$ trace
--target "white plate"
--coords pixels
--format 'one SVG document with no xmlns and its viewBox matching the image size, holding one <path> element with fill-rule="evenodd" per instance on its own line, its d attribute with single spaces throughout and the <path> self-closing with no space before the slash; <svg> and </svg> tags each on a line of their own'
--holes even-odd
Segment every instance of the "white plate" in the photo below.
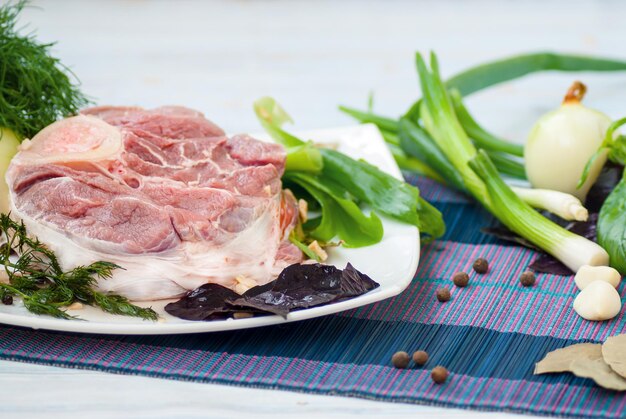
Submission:
<svg viewBox="0 0 626 419">
<path fill-rule="evenodd" d="M 88 321 L 65 320 L 31 314 L 18 302 L 11 306 L 0 305 L 0 323 L 39 329 L 86 333 L 113 334 L 175 334 L 222 331 L 271 325 L 314 318 L 351 309 L 372 303 L 397 295 L 405 289 L 412 279 L 417 268 L 419 257 L 419 234 L 417 228 L 383 218 L 384 234 L 383 240 L 376 245 L 357 249 L 338 248 L 330 250 L 328 262 L 342 268 L 349 262 L 359 270 L 380 283 L 380 287 L 362 296 L 338 303 L 293 312 L 285 319 L 278 316 L 264 316 L 246 319 L 196 322 L 182 320 L 164 313 L 163 306 L 173 300 L 142 303 L 143 306 L 152 306 L 162 317 L 161 321 L 155 322 L 107 314 L 95 308 L 89 307 L 68 312 Z M 400 179 L 401 174 L 376 127 L 368 124 L 358 126 L 300 133 L 300 137 L 326 143 L 336 143 L 341 151 L 355 158 L 362 158 Z M 268 139 L 262 134 L 256 138 Z"/>
</svg>

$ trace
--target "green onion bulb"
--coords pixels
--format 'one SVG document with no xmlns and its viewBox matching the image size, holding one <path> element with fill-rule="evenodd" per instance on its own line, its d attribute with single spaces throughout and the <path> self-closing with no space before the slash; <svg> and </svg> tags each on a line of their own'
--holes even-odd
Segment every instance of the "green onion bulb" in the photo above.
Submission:
<svg viewBox="0 0 626 419">
<path fill-rule="evenodd" d="M 596 159 L 584 184 L 578 189 L 577 184 L 588 161 L 600 147 L 611 121 L 609 117 L 602 113 L 585 107 L 580 103 L 586 91 L 585 85 L 577 81 L 569 89 L 560 108 L 543 115 L 532 128 L 525 149 L 525 163 L 527 176 L 533 187 L 561 191 L 575 196 L 584 202 L 587 193 L 597 178 L 606 160 L 606 152 Z"/>
</svg>

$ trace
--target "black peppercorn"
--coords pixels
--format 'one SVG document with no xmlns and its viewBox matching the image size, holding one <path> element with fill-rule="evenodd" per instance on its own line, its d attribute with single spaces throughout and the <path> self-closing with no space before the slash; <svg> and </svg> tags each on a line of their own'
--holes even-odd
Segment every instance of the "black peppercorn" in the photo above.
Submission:
<svg viewBox="0 0 626 419">
<path fill-rule="evenodd" d="M 409 365 L 410 359 L 408 352 L 400 351 L 395 353 L 394 353 L 392 357 L 392 363 L 395 368 L 404 369 Z"/>
<path fill-rule="evenodd" d="M 412 358 L 415 364 L 419 366 L 422 366 L 426 364 L 429 358 L 428 353 L 424 351 L 421 350 L 419 351 L 414 352 Z"/>
<path fill-rule="evenodd" d="M 467 273 L 463 272 L 458 272 L 453 275 L 453 283 L 458 287 L 463 287 L 467 286 L 469 281 L 469 277 Z"/>
<path fill-rule="evenodd" d="M 9 294 L 4 294 L 2 297 L 2 303 L 5 305 L 12 305 L 13 303 L 13 296 Z"/>
<path fill-rule="evenodd" d="M 526 271 L 521 274 L 520 279 L 520 283 L 525 287 L 533 286 L 535 283 L 536 277 L 535 279 L 535 274 L 531 271 Z"/>
<path fill-rule="evenodd" d="M 476 273 L 481 274 L 487 273 L 488 269 L 489 269 L 489 265 L 487 260 L 483 258 L 477 258 L 473 264 L 473 268 Z"/>
<path fill-rule="evenodd" d="M 444 288 L 439 288 L 436 293 L 437 298 L 440 302 L 444 302 L 449 301 L 451 297 L 450 292 L 450 290 L 446 287 L 442 287 Z"/>
<path fill-rule="evenodd" d="M 441 366 L 436 366 L 431 372 L 431 377 L 435 383 L 440 384 L 444 383 L 446 380 L 449 374 L 448 370 L 445 367 Z"/>
</svg>

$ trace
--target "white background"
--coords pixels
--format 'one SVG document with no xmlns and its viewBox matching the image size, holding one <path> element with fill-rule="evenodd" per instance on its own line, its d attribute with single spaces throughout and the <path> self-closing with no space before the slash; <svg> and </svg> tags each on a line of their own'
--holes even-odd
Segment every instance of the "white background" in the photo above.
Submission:
<svg viewBox="0 0 626 419">
<path fill-rule="evenodd" d="M 473 64 L 517 53 L 540 50 L 594 54 L 626 58 L 626 2 L 615 1 L 376 1 L 132 1 L 39 1 L 22 15 L 26 30 L 38 29 L 39 40 L 58 42 L 53 51 L 81 78 L 83 89 L 99 104 L 156 106 L 166 104 L 180 104 L 199 109 L 229 132 L 260 131 L 251 110 L 252 101 L 263 95 L 274 95 L 294 117 L 298 129 L 328 128 L 352 123 L 336 109 L 340 103 L 364 108 L 370 91 L 374 93 L 376 111 L 394 116 L 404 112 L 418 94 L 413 51 L 437 51 L 444 75 L 451 75 Z M 422 414 L 426 417 L 464 417 L 501 415 L 331 397 L 122 376 L 0 361 L 0 410 L 2 418 L 63 417 L 230 417 L 357 416 L 402 417 Z M 626 115 L 626 74 L 552 74 L 532 77 L 472 96 L 467 103 L 482 123 L 495 132 L 522 142 L 534 120 L 542 113 L 558 105 L 572 79 L 581 78 L 589 87 L 587 104 L 616 117 Z"/>
</svg>

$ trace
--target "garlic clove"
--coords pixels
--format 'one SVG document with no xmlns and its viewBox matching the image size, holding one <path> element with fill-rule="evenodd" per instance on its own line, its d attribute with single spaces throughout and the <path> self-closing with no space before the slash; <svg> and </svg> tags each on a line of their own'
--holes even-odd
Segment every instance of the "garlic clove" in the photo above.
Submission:
<svg viewBox="0 0 626 419">
<path fill-rule="evenodd" d="M 597 280 L 604 281 L 610 284 L 616 289 L 621 280 L 621 274 L 615 269 L 608 266 L 595 266 L 583 265 L 577 272 L 574 279 L 576 284 L 581 291 L 592 282 Z"/>
<path fill-rule="evenodd" d="M 616 316 L 621 311 L 621 301 L 620 296 L 616 289 L 609 283 L 601 280 L 596 280 L 588 284 L 579 294 L 574 301 L 573 305 L 575 312 L 585 319 L 595 321 L 607 320 Z"/>
</svg>

